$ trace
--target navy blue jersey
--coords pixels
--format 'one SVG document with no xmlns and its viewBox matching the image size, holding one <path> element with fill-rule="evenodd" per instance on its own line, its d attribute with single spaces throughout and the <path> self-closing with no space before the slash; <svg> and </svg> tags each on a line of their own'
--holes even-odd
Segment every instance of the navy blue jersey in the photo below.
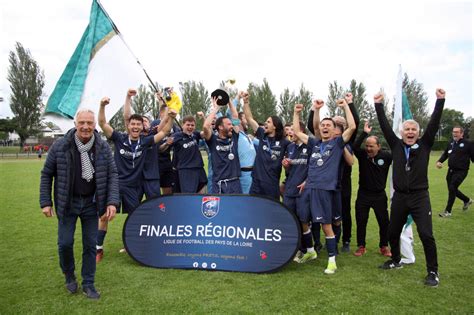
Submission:
<svg viewBox="0 0 474 315">
<path fill-rule="evenodd" d="M 340 164 L 343 152 L 343 149 L 345 144 L 342 137 L 340 136 L 325 142 L 311 137 L 308 140 L 308 148 L 311 148 L 312 153 L 309 160 L 308 175 L 305 188 L 315 188 L 323 190 L 336 190 L 339 179 L 339 174 Z"/>
<path fill-rule="evenodd" d="M 206 141 L 212 157 L 212 181 L 216 182 L 227 179 L 234 179 L 240 177 L 240 162 L 238 152 L 239 133 L 232 132 L 232 137 L 230 138 L 222 139 L 213 133 L 210 139 Z"/>
<path fill-rule="evenodd" d="M 201 154 L 199 148 L 199 141 L 201 138 L 199 131 L 195 131 L 190 135 L 183 132 L 179 132 L 173 135 L 174 140 L 173 144 L 174 156 L 177 160 L 176 168 L 179 169 L 200 168 L 204 166 Z"/>
<path fill-rule="evenodd" d="M 287 147 L 290 143 L 287 139 L 275 140 L 275 138 L 266 136 L 262 127 L 259 127 L 256 132 L 256 136 L 259 140 L 255 162 L 252 177 L 264 183 L 270 183 L 279 182 L 282 167 L 282 163 Z"/>
<path fill-rule="evenodd" d="M 120 184 L 135 184 L 142 180 L 142 174 L 148 149 L 148 148 L 154 144 L 154 135 L 146 136 L 147 137 L 141 135 L 138 141 L 131 141 L 127 133 L 118 132 L 114 130 L 110 139 L 114 142 L 115 149 L 114 154 L 114 158 L 119 175 Z"/>
<path fill-rule="evenodd" d="M 290 161 L 290 166 L 288 170 L 288 175 L 286 179 L 284 195 L 288 197 L 295 197 L 299 196 L 299 188 L 296 187 L 305 181 L 308 173 L 308 160 L 311 153 L 306 144 L 303 143 L 298 145 L 295 143 L 291 143 L 287 148 L 287 157 Z"/>
</svg>

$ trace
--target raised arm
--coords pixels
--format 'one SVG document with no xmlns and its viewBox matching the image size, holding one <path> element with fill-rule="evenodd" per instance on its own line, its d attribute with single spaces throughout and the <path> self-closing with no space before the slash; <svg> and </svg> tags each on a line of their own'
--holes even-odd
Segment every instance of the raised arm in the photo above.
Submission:
<svg viewBox="0 0 474 315">
<path fill-rule="evenodd" d="M 431 116 L 430 120 L 422 137 L 422 141 L 429 144 L 430 147 L 433 146 L 435 137 L 437 132 L 439 128 L 441 118 L 444 106 L 446 93 L 443 89 L 438 88 L 436 91 L 436 96 L 437 98 L 434 110 Z"/>
<path fill-rule="evenodd" d="M 169 110 L 168 113 L 167 117 L 163 120 L 167 120 L 164 122 L 163 123 L 165 124 L 162 130 L 161 130 L 156 134 L 154 136 L 154 143 L 158 143 L 159 142 L 170 133 L 170 131 L 173 125 L 173 122 L 176 116 L 176 112 L 173 110 Z"/>
<path fill-rule="evenodd" d="M 247 92 L 241 92 L 244 103 L 243 110 L 247 121 L 249 125 L 254 131 L 255 132 L 258 128 L 258 124 L 253 118 L 253 116 L 250 108 L 249 99 L 249 93 Z"/>
<path fill-rule="evenodd" d="M 314 107 L 313 105 L 309 112 L 308 116 L 307 127 L 310 132 L 314 135 L 314 127 L 313 123 L 314 117 Z"/>
<path fill-rule="evenodd" d="M 352 93 L 348 92 L 349 93 L 346 93 L 344 98 L 348 104 L 352 114 L 354 118 L 356 128 L 349 142 L 350 143 L 352 144 L 355 140 L 357 133 L 358 128 L 360 123 L 360 118 L 356 108 L 353 102 L 353 97 Z"/>
<path fill-rule="evenodd" d="M 110 102 L 110 98 L 108 97 L 104 97 L 101 99 L 100 106 L 98 116 L 98 121 L 99 125 L 107 138 L 111 137 L 114 130 L 111 126 L 107 123 L 105 115 L 105 106 L 107 106 Z"/>
<path fill-rule="evenodd" d="M 363 132 L 359 135 L 353 145 L 354 152 L 355 151 L 357 151 L 361 149 L 361 147 L 362 143 L 365 139 L 370 133 L 372 129 L 372 127 L 370 127 L 368 121 L 365 121 Z"/>
<path fill-rule="evenodd" d="M 312 133 L 316 136 L 315 137 L 320 139 L 321 138 L 319 126 L 320 122 L 320 110 L 324 105 L 324 101 L 320 99 L 318 99 L 313 101 L 314 116 L 313 117 L 313 126 L 314 132 Z"/>
<path fill-rule="evenodd" d="M 167 117 L 168 113 L 169 107 L 167 106 L 163 98 L 162 92 L 160 91 L 159 91 L 155 93 L 155 98 L 157 102 L 159 110 L 160 108 L 161 110 L 162 106 L 165 106 L 165 114 Z M 163 129 L 163 128 L 165 125 L 165 120 L 167 119 L 164 119 L 160 121 L 159 125 L 155 127 L 155 131 L 158 132 Z"/>
<path fill-rule="evenodd" d="M 239 99 L 238 97 L 231 101 L 229 101 L 227 112 L 227 116 L 231 119 L 238 119 L 238 112 L 236 108 L 237 105 L 239 101 Z M 230 112 L 230 118 L 228 114 L 228 113 Z"/>
<path fill-rule="evenodd" d="M 239 100 L 239 98 L 237 98 L 232 101 L 229 101 L 227 111 L 229 112 L 230 111 L 231 116 L 230 118 L 232 122 L 233 129 L 235 133 L 239 133 L 240 129 L 240 121 L 238 116 L 238 112 L 236 108 L 236 104 L 238 104 Z M 234 103 L 235 101 L 235 105 Z"/>
<path fill-rule="evenodd" d="M 300 130 L 300 118 L 301 112 L 303 109 L 303 105 L 301 104 L 295 104 L 294 110 L 293 121 L 293 126 L 294 136 L 298 137 L 304 144 L 307 144 L 308 142 L 309 137 Z"/>
<path fill-rule="evenodd" d="M 389 123 L 386 117 L 383 104 L 383 100 L 384 98 L 382 93 L 377 93 L 374 97 L 375 108 L 380 127 L 390 147 L 399 139 L 394 132 Z"/>
<path fill-rule="evenodd" d="M 138 92 L 134 89 L 130 88 L 127 92 L 123 108 L 123 114 L 124 124 L 128 126 L 129 120 L 132 114 L 131 97 L 135 96 L 137 93 Z"/>
<path fill-rule="evenodd" d="M 355 121 L 350 108 L 345 99 L 341 99 L 337 101 L 337 105 L 342 108 L 343 108 L 344 111 L 346 116 L 347 126 L 346 130 L 343 131 L 342 137 L 345 143 L 349 142 L 352 136 L 356 129 Z"/>
<path fill-rule="evenodd" d="M 211 138 L 212 134 L 212 122 L 214 119 L 219 109 L 219 105 L 217 105 L 217 101 L 216 97 L 211 99 L 213 105 L 210 114 L 209 114 L 204 122 L 203 127 L 203 136 L 205 140 L 209 140 Z"/>
</svg>

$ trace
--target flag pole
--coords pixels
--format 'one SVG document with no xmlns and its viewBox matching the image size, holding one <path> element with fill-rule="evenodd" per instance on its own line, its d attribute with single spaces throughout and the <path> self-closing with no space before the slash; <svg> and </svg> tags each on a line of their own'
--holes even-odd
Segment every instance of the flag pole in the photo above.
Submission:
<svg viewBox="0 0 474 315">
<path fill-rule="evenodd" d="M 97 1 L 97 3 L 111 23 L 113 28 L 117 34 L 123 42 L 138 64 L 139 64 L 156 93 L 160 92 L 154 83 L 141 63 L 128 45 L 124 39 L 121 33 L 118 29 L 116 25 L 113 21 L 108 13 L 102 5 L 100 1 L 99 0 L 95 0 L 93 1 Z"/>
<path fill-rule="evenodd" d="M 138 65 L 140 66 L 148 80 L 153 89 L 154 89 L 155 93 L 159 93 L 159 90 L 157 86 L 156 86 L 139 60 L 128 45 L 126 41 L 124 39 L 121 33 L 118 29 L 116 25 L 113 21 L 108 13 L 102 5 L 100 1 L 101 0 L 93 0 L 96 1 L 99 6 L 106 16 L 112 25 L 112 26 L 114 30 L 120 38 L 128 50 L 135 59 Z M 180 124 L 176 118 L 175 117 L 175 121 L 182 130 L 182 128 Z M 165 99 L 164 101 L 163 97 L 159 96 L 164 105 L 165 103 L 166 105 Z"/>
</svg>

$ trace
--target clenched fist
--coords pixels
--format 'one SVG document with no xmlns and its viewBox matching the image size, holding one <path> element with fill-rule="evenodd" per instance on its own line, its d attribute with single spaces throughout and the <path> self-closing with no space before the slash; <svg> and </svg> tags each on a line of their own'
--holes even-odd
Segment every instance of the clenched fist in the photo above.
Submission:
<svg viewBox="0 0 474 315">
<path fill-rule="evenodd" d="M 445 90 L 444 90 L 440 88 L 438 88 L 437 90 L 436 88 L 436 93 L 437 99 L 444 99 L 446 95 L 446 94 Z"/>
</svg>

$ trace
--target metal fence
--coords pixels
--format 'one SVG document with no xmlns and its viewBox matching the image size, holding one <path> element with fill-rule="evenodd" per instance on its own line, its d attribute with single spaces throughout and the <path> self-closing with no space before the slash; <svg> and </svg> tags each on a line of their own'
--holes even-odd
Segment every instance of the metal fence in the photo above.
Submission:
<svg viewBox="0 0 474 315">
<path fill-rule="evenodd" d="M 8 153 L 0 152 L 0 159 L 29 159 L 34 158 L 39 159 L 38 155 L 36 152 L 32 152 L 20 153 L 21 152 L 15 153 Z M 47 155 L 47 153 L 43 153 L 41 158 L 45 158 Z"/>
</svg>

